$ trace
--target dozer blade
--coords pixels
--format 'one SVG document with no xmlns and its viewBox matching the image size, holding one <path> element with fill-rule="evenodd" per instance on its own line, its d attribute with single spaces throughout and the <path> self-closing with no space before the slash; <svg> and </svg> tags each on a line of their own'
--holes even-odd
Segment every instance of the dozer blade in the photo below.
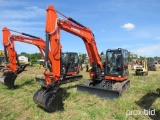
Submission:
<svg viewBox="0 0 160 120">
<path fill-rule="evenodd" d="M 10 89 L 15 87 L 14 82 L 17 76 L 14 72 L 5 72 L 0 78 L 0 82 L 2 83 Z"/>
<path fill-rule="evenodd" d="M 77 90 L 80 91 L 87 92 L 91 94 L 96 95 L 99 97 L 103 98 L 107 98 L 112 99 L 117 98 L 121 95 L 120 94 L 118 91 L 108 90 L 100 88 L 93 87 L 80 84 L 78 85 L 77 86 Z"/>
<path fill-rule="evenodd" d="M 129 87 L 130 81 L 131 80 L 127 80 L 118 85 L 116 83 L 116 88 L 117 88 L 119 89 L 115 89 L 115 88 L 111 90 L 111 89 L 102 88 L 93 86 L 90 86 L 86 84 L 85 86 L 85 84 L 81 84 L 77 85 L 77 89 L 78 91 L 87 92 L 91 94 L 96 95 L 101 98 L 111 99 L 112 100 L 117 98 L 121 96 L 120 95 L 124 92 L 125 92 L 125 90 Z"/>
</svg>

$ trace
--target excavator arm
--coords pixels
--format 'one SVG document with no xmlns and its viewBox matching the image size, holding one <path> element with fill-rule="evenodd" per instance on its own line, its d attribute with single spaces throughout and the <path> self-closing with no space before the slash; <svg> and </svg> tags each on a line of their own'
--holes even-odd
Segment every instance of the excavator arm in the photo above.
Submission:
<svg viewBox="0 0 160 120">
<path fill-rule="evenodd" d="M 3 33 L 3 41 L 4 49 L 6 60 L 6 69 L 7 69 L 4 73 L 0 79 L 0 82 L 5 84 L 8 88 L 13 88 L 14 86 L 14 82 L 18 74 L 19 74 L 24 71 L 24 70 L 27 66 L 27 64 L 23 65 L 20 65 L 18 60 L 17 51 L 16 53 L 14 42 L 17 41 L 26 43 L 31 44 L 32 44 L 38 47 L 41 53 L 43 58 L 44 58 L 45 43 L 43 40 L 43 39 L 30 35 L 23 33 L 21 34 L 23 35 L 12 35 L 10 31 L 13 31 L 11 30 L 10 30 L 5 27 L 2 31 Z M 30 37 L 27 37 L 28 36 Z"/>
<path fill-rule="evenodd" d="M 100 60 L 97 47 L 96 44 L 94 36 L 91 30 L 88 28 L 82 26 L 78 26 L 75 21 L 75 23 L 73 23 L 73 21 L 73 19 L 68 19 L 68 20 L 58 20 L 58 23 L 57 23 L 60 28 L 61 29 L 66 31 L 79 37 L 83 39 L 81 40 L 83 40 L 86 47 L 87 52 L 89 56 L 89 59 L 91 63 L 98 64 L 101 69 L 103 69 L 103 66 Z M 71 20 L 72 20 L 71 22 L 70 20 Z"/>
<path fill-rule="evenodd" d="M 71 18 L 63 19 L 58 18 L 57 12 L 54 8 L 53 5 L 51 5 L 47 8 L 46 29 L 45 27 L 46 35 L 46 58 L 45 60 L 47 65 L 48 57 L 48 51 L 50 50 L 52 55 L 50 56 L 54 56 L 54 59 L 51 59 L 51 60 L 53 71 L 52 73 L 44 73 L 44 74 L 46 77 L 47 81 L 51 81 L 47 83 L 49 83 L 52 81 L 56 81 L 60 80 L 60 68 L 59 70 L 60 63 L 60 59 L 57 58 L 60 58 L 60 52 L 62 47 L 60 43 L 60 30 L 63 30 L 68 32 L 81 38 L 84 42 L 89 58 L 90 61 L 96 69 L 90 73 L 90 77 L 93 78 L 93 77 L 96 79 L 101 79 L 101 76 L 99 76 L 100 70 L 104 69 L 103 68 L 103 65 L 100 59 L 97 48 L 95 39 L 93 34 L 91 30 L 82 25 Z M 53 76 L 53 80 L 47 80 L 50 79 L 49 76 Z M 98 75 L 96 75 L 96 73 L 98 70 Z"/>
</svg>

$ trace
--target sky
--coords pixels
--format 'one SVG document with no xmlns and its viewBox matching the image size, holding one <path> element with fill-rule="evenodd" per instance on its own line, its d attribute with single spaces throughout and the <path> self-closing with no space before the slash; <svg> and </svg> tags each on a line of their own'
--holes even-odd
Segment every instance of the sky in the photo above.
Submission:
<svg viewBox="0 0 160 120">
<path fill-rule="evenodd" d="M 123 48 L 134 53 L 144 57 L 149 57 L 160 56 L 160 0 L 91 0 L 66 0 L 68 1 L 60 0 L 0 0 L 0 28 L 2 31 L 3 27 L 26 33 L 43 38 L 45 41 L 45 31 L 46 13 L 46 9 L 51 3 L 55 8 L 55 9 L 65 15 L 74 19 L 85 26 L 90 28 L 94 34 L 99 54 L 100 53 L 108 49 L 112 49 Z M 85 46 L 83 42 L 80 38 L 73 35 L 62 30 L 61 35 L 61 43 L 63 52 L 74 52 L 87 53 Z M 25 52 L 28 53 L 34 53 L 40 51 L 35 46 L 24 43 L 16 42 L 16 47 L 17 53 Z M 0 49 L 3 49 L 3 45 L 0 43 Z M 2 32 L 0 32 L 1 39 L 2 41 Z"/>
</svg>

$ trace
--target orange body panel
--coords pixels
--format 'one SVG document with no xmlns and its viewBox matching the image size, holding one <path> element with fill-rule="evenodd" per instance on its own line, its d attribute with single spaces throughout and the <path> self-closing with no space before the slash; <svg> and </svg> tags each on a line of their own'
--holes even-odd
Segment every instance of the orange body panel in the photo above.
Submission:
<svg viewBox="0 0 160 120">
<path fill-rule="evenodd" d="M 52 74 L 48 71 L 47 71 L 43 72 L 43 73 L 45 77 L 46 83 L 47 85 L 51 83 L 52 82 L 50 78 L 50 74 Z"/>
<path fill-rule="evenodd" d="M 7 28 L 3 28 L 2 32 L 3 34 L 3 45 L 7 48 L 8 52 L 8 57 L 10 62 L 11 63 L 6 65 L 9 72 L 10 71 L 16 72 L 17 68 L 17 63 L 16 58 L 17 54 L 14 47 L 14 42 L 13 41 L 9 41 L 9 39 L 8 39 L 11 33 L 9 32 Z"/>
<path fill-rule="evenodd" d="M 94 72 L 90 72 L 90 78 L 93 78 L 94 74 Z"/>
<path fill-rule="evenodd" d="M 46 24 L 45 31 L 48 33 L 54 32 L 51 34 L 50 35 L 50 52 L 51 50 L 49 57 L 50 63 L 51 61 L 52 69 L 53 71 L 48 75 L 48 79 L 50 75 L 52 75 L 54 79 L 54 81 L 56 81 L 60 80 L 60 63 L 61 47 L 62 49 L 60 42 L 60 30 L 55 26 L 57 26 L 56 23 L 58 17 L 57 16 L 53 6 L 49 6 L 46 11 L 47 13 Z M 44 73 L 45 75 L 45 72 Z"/>
</svg>

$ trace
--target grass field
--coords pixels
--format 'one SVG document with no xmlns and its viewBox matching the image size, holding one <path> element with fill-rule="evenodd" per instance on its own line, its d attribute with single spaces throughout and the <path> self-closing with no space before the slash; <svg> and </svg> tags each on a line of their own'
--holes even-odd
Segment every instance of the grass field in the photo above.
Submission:
<svg viewBox="0 0 160 120">
<path fill-rule="evenodd" d="M 60 110 L 50 113 L 46 112 L 38 107 L 33 101 L 33 96 L 34 92 L 40 88 L 40 84 L 36 83 L 34 77 L 42 75 L 43 69 L 39 69 L 32 67 L 28 67 L 26 71 L 20 74 L 16 80 L 15 84 L 17 85 L 15 90 L 11 90 L 7 89 L 4 85 L 0 84 L 0 120 L 55 120 L 59 119 L 66 120 L 99 120 L 103 119 L 104 120 L 112 119 L 125 120 L 123 119 L 132 120 L 137 119 L 141 120 L 152 119 L 160 119 L 160 98 L 156 91 L 157 88 L 160 88 L 160 70 L 154 72 L 149 70 L 149 75 L 144 77 L 142 76 L 133 76 L 134 71 L 130 71 L 129 79 L 131 80 L 131 85 L 129 89 L 119 98 L 112 101 L 100 98 L 94 95 L 90 95 L 86 93 L 77 92 L 76 85 L 80 83 L 84 80 L 89 78 L 88 74 L 84 71 L 80 73 L 84 76 L 83 80 L 78 81 L 73 83 L 69 83 L 61 86 L 62 90 L 62 99 L 63 105 Z M 143 109 L 150 110 L 155 109 L 156 113 L 156 116 L 140 115 L 136 115 L 137 111 L 142 111 Z M 131 111 L 133 111 L 135 115 L 131 115 Z M 126 115 L 129 111 L 130 115 Z"/>
</svg>

